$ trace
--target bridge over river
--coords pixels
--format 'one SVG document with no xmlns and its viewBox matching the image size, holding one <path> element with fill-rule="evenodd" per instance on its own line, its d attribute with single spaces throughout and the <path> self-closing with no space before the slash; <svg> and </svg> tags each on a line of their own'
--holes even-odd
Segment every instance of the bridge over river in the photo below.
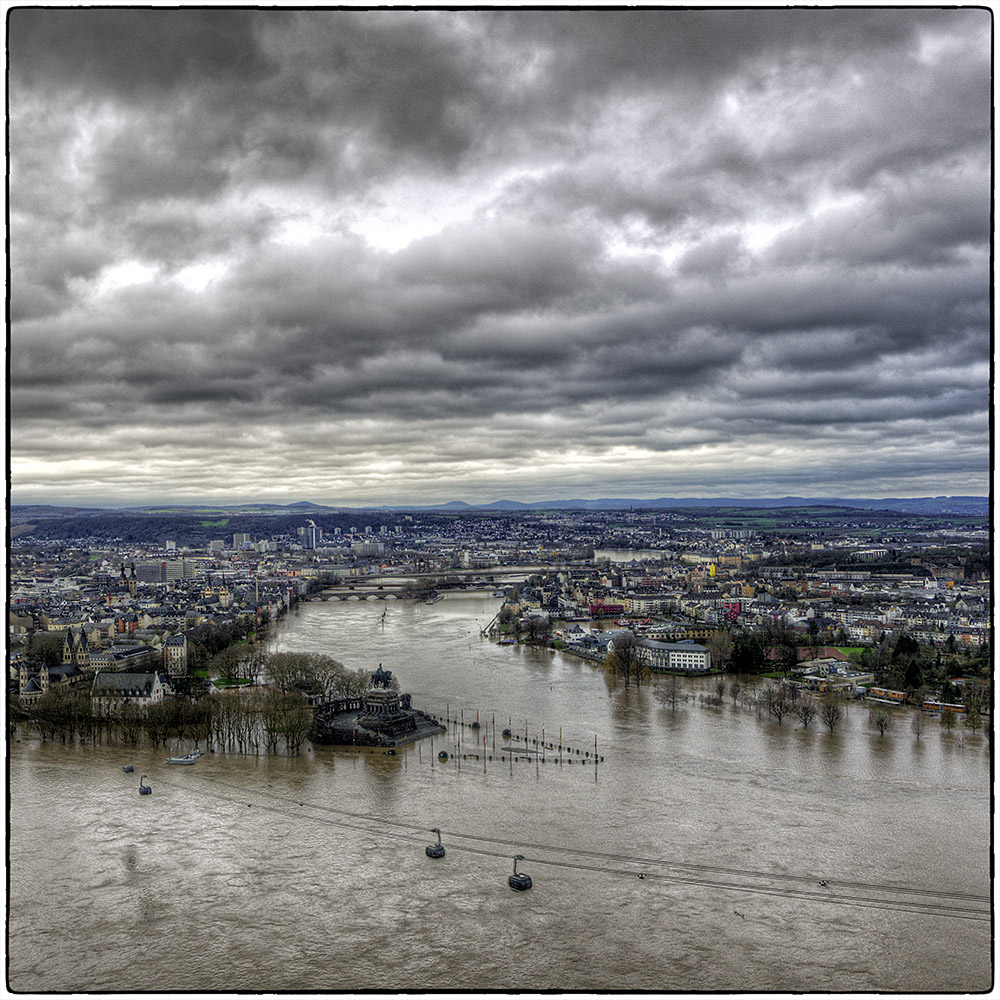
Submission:
<svg viewBox="0 0 1000 1000">
<path fill-rule="evenodd" d="M 523 584 L 529 576 L 546 573 L 554 573 L 570 569 L 568 565 L 536 565 L 492 567 L 487 569 L 458 569 L 443 571 L 410 573 L 398 576 L 383 575 L 355 578 L 354 582 L 325 588 L 309 599 L 322 601 L 333 600 L 380 600 L 417 599 L 408 592 L 422 584 L 430 584 L 437 592 L 453 590 L 466 592 L 502 589 L 515 585 Z M 444 579 L 466 581 L 455 584 L 440 582 Z"/>
<path fill-rule="evenodd" d="M 402 583 L 395 585 L 381 585 L 361 584 L 326 588 L 308 599 L 313 601 L 342 600 L 366 600 L 370 599 L 387 600 L 394 600 L 412 597 L 408 594 L 404 594 L 412 585 L 408 583 Z"/>
</svg>

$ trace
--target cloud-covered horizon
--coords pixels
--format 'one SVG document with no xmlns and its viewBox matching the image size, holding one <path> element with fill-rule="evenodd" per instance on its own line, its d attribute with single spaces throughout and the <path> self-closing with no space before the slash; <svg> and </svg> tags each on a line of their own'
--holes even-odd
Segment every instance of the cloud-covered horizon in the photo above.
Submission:
<svg viewBox="0 0 1000 1000">
<path fill-rule="evenodd" d="M 903 496 L 988 493 L 990 382 L 991 14 L 984 9 L 351 11 L 19 8 L 9 12 L 10 428 L 13 502 L 314 500 L 328 504 L 610 496 L 785 495 Z"/>
</svg>

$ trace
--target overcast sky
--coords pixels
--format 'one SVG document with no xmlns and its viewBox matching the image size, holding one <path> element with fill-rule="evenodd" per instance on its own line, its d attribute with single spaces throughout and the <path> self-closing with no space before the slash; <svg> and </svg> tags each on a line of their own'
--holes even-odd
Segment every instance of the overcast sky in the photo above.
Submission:
<svg viewBox="0 0 1000 1000">
<path fill-rule="evenodd" d="M 986 494 L 989 484 L 991 24 L 987 9 L 612 11 L 243 11 L 17 8 L 9 14 L 10 426 L 12 501 L 94 504 L 263 500 L 358 504 L 593 497 Z"/>
</svg>

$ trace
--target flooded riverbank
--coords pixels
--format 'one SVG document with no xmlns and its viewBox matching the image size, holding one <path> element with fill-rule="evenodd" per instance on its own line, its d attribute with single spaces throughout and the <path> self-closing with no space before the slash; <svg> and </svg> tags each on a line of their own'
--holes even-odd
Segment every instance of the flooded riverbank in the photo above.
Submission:
<svg viewBox="0 0 1000 1000">
<path fill-rule="evenodd" d="M 165 766 L 163 751 L 135 750 L 135 775 L 121 772 L 122 749 L 42 743 L 26 730 L 10 749 L 9 986 L 24 991 L 240 990 L 665 990 L 977 991 L 990 985 L 990 767 L 985 740 L 931 730 L 919 741 L 902 725 L 882 737 L 868 730 L 866 712 L 852 707 L 835 733 L 760 718 L 730 703 L 708 710 L 692 699 L 672 710 L 656 699 L 656 685 L 610 691 L 596 665 L 546 650 L 498 646 L 479 635 L 498 603 L 488 598 L 450 597 L 437 603 L 359 602 L 309 604 L 284 621 L 272 642 L 275 649 L 326 652 L 352 667 L 391 669 L 418 708 L 484 723 L 482 730 L 450 726 L 448 736 L 387 755 L 317 748 L 294 758 L 210 754 L 188 769 Z M 461 759 L 485 735 L 491 752 L 495 725 L 586 751 L 599 744 L 601 764 Z M 505 882 L 516 852 L 535 883 L 528 893 L 512 893 Z M 448 853 L 439 862 L 424 856 L 439 827 Z M 135 785 L 144 772 L 154 792 L 140 798 Z"/>
</svg>

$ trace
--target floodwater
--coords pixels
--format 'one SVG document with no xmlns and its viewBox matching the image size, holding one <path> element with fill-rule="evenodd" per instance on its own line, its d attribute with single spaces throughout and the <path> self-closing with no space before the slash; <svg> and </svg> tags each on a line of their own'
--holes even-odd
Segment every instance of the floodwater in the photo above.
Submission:
<svg viewBox="0 0 1000 1000">
<path fill-rule="evenodd" d="M 499 601 L 451 595 L 435 604 L 387 601 L 313 603 L 288 616 L 272 641 L 273 649 L 324 652 L 352 667 L 391 669 L 418 707 L 482 726 L 451 725 L 448 735 L 387 754 L 316 748 L 294 758 L 208 754 L 191 767 L 167 767 L 164 750 L 137 749 L 135 774 L 123 774 L 124 749 L 43 743 L 29 730 L 9 745 L 8 987 L 16 991 L 667 991 L 976 992 L 992 988 L 990 756 L 983 737 L 944 733 L 933 723 L 918 741 L 903 715 L 881 739 L 856 705 L 833 734 L 786 717 L 782 726 L 726 701 L 722 708 L 704 708 L 695 697 L 671 710 L 654 696 L 664 677 L 639 690 L 609 690 L 597 665 L 565 654 L 498 645 L 479 636 Z M 498 760 L 506 729 L 565 747 L 531 758 Z M 535 886 L 522 894 L 506 887 L 516 853 Z M 448 853 L 439 861 L 424 856 L 438 826 Z M 691 680 L 682 686 L 693 696 L 714 684 Z M 147 774 L 153 794 L 137 795 L 138 775 Z"/>
</svg>

